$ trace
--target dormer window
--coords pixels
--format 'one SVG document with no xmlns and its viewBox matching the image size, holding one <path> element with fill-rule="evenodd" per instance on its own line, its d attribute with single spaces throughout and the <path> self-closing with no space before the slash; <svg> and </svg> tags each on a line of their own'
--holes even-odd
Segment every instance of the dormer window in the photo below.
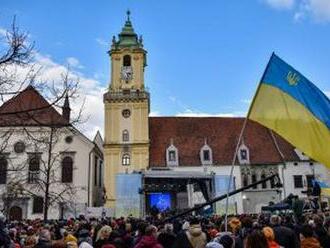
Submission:
<svg viewBox="0 0 330 248">
<path fill-rule="evenodd" d="M 179 165 L 178 160 L 178 150 L 172 143 L 167 149 L 166 154 L 166 158 L 167 166 L 177 166 Z"/>
<path fill-rule="evenodd" d="M 212 151 L 210 147 L 210 146 L 207 145 L 206 140 L 205 143 L 203 147 L 201 148 L 200 153 L 200 158 L 202 165 L 211 165 L 213 162 L 212 155 Z"/>
<path fill-rule="evenodd" d="M 249 154 L 249 150 L 247 146 L 243 143 L 239 148 L 237 156 L 238 158 L 239 163 L 242 164 L 249 164 L 250 162 Z"/>
</svg>

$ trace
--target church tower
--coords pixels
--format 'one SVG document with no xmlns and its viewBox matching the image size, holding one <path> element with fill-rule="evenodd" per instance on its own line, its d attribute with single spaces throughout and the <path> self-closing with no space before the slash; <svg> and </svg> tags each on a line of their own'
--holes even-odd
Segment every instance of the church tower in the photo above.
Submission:
<svg viewBox="0 0 330 248">
<path fill-rule="evenodd" d="M 149 94 L 146 90 L 144 84 L 144 69 L 146 65 L 146 52 L 143 47 L 142 37 L 138 38 L 137 34 L 134 31 L 130 18 L 130 13 L 128 10 L 127 15 L 127 19 L 123 28 L 117 39 L 113 37 L 110 51 L 108 52 L 111 60 L 111 80 L 108 92 L 104 94 L 105 118 L 105 135 L 104 146 L 105 172 L 106 202 L 106 207 L 114 208 L 116 203 L 116 174 L 121 173 L 128 173 L 135 172 L 147 169 L 149 162 L 149 129 L 148 125 L 149 105 Z"/>
</svg>

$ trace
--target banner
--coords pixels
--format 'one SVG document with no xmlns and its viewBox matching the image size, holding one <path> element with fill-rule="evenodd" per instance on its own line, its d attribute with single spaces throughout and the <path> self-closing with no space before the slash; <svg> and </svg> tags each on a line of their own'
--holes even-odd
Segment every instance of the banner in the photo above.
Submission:
<svg viewBox="0 0 330 248">
<path fill-rule="evenodd" d="M 230 176 L 226 175 L 216 175 L 214 176 L 215 184 L 215 197 L 217 197 L 221 195 L 228 193 L 227 192 Z M 216 202 L 216 214 L 220 215 L 225 214 L 226 206 L 226 199 L 224 199 L 224 200 Z M 236 214 L 236 210 L 235 197 L 233 196 L 229 197 L 228 214 Z M 235 190 L 234 179 L 233 177 L 231 185 L 230 190 L 231 191 Z"/>
<path fill-rule="evenodd" d="M 135 217 L 140 217 L 141 209 L 141 196 L 139 193 L 139 188 L 141 188 L 142 182 L 142 174 L 117 174 L 116 177 L 116 212 L 115 210 L 116 217 L 127 216 L 131 215 Z"/>
</svg>

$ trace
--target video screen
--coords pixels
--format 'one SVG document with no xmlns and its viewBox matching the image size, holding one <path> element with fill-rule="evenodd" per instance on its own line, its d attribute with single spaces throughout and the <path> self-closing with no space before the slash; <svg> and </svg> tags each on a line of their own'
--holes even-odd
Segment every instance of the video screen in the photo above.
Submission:
<svg viewBox="0 0 330 248">
<path fill-rule="evenodd" d="M 164 211 L 171 208 L 171 194 L 169 193 L 150 193 L 149 196 L 150 202 L 150 206 L 151 208 L 155 206 L 160 211 Z"/>
</svg>

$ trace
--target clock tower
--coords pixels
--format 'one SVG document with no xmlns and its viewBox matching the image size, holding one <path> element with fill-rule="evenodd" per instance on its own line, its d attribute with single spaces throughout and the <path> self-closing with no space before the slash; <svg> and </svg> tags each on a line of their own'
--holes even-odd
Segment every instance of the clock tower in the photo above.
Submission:
<svg viewBox="0 0 330 248">
<path fill-rule="evenodd" d="M 149 105 L 149 94 L 146 90 L 144 84 L 144 71 L 146 64 L 146 52 L 143 47 L 142 37 L 138 38 L 137 34 L 134 31 L 130 18 L 130 13 L 128 10 L 125 24 L 117 38 L 113 36 L 111 48 L 108 53 L 111 61 L 111 79 L 108 91 L 104 95 L 105 117 L 105 124 L 104 128 L 105 132 L 104 148 L 105 172 L 106 203 L 106 207 L 115 208 L 116 202 L 116 175 L 119 173 L 129 173 L 141 171 L 147 169 L 149 162 L 149 129 L 148 125 Z"/>
</svg>

